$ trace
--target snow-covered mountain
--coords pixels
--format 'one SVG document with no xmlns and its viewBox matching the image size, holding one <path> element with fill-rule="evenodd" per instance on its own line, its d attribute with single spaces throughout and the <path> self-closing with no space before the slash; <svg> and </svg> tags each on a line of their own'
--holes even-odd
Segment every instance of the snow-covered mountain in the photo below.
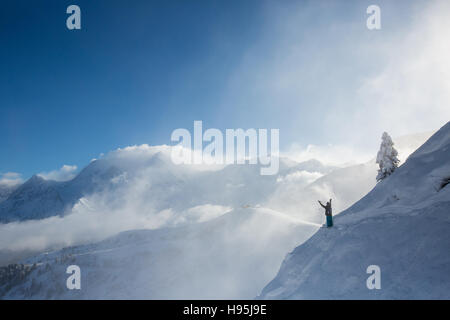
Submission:
<svg viewBox="0 0 450 320">
<path fill-rule="evenodd" d="M 48 181 L 35 176 L 20 187 L 5 202 L 16 216 L 31 220 L 0 225 L 0 261 L 4 250 L 8 251 L 7 262 L 12 260 L 11 254 L 26 250 L 47 252 L 8 267 L 0 268 L 0 294 L 6 298 L 251 298 L 257 295 L 268 281 L 273 278 L 283 257 L 297 245 L 308 239 L 321 226 L 323 213 L 315 201 L 333 196 L 336 211 L 344 209 L 365 195 L 375 184 L 376 167 L 374 162 L 342 168 L 327 166 L 315 160 L 299 163 L 286 158 L 280 158 L 280 172 L 274 176 L 261 176 L 258 165 L 233 165 L 222 168 L 210 168 L 173 165 L 170 160 L 170 146 L 151 147 L 143 145 L 117 150 L 90 164 L 72 180 L 65 182 Z M 84 283 L 90 289 L 77 292 L 65 290 L 66 268 L 70 263 L 82 267 Z M 36 216 L 33 207 L 40 208 L 50 207 L 55 210 L 40 210 Z"/>
<path fill-rule="evenodd" d="M 125 201 L 121 197 L 130 195 L 124 191 L 134 184 L 140 184 L 139 194 L 155 212 L 170 208 L 181 211 L 197 205 L 212 204 L 235 207 L 250 204 L 262 204 L 268 201 L 273 209 L 298 215 L 306 199 L 320 197 L 325 190 L 330 196 L 336 196 L 336 204 L 339 210 L 344 209 L 369 191 L 374 185 L 371 169 L 376 167 L 372 162 L 367 164 L 348 167 L 344 171 L 332 173 L 337 167 L 323 164 L 314 158 L 300 163 L 285 157 L 280 158 L 280 170 L 276 176 L 260 176 L 258 165 L 231 165 L 219 170 L 193 170 L 186 166 L 175 166 L 170 159 L 170 147 L 164 146 L 151 147 L 144 145 L 119 149 L 109 153 L 106 157 L 91 162 L 73 180 L 61 182 L 46 180 L 37 174 L 21 185 L 7 188 L 0 185 L 0 223 L 48 218 L 54 216 L 63 216 L 72 212 L 72 208 L 83 198 L 96 194 L 108 195 L 108 201 L 116 202 Z M 404 156 L 426 140 L 428 134 L 418 134 L 399 138 L 400 155 Z M 311 208 L 301 211 L 311 212 L 312 220 L 317 219 L 317 211 Z M 316 184 L 303 189 L 321 177 Z"/>
<path fill-rule="evenodd" d="M 8 198 L 10 195 L 18 186 L 13 186 L 0 184 L 0 203 Z"/>
<path fill-rule="evenodd" d="M 143 145 L 114 150 L 98 160 L 93 161 L 72 180 L 64 182 L 47 181 L 38 176 L 25 183 L 7 200 L 0 204 L 0 214 L 5 222 L 17 221 L 11 225 L 0 224 L 0 265 L 20 261 L 15 258 L 29 256 L 30 252 L 41 252 L 45 250 L 55 250 L 67 246 L 98 241 L 122 231 L 143 228 L 153 229 L 189 223 L 202 222 L 216 217 L 235 208 L 260 205 L 289 215 L 295 218 L 321 224 L 325 216 L 315 200 L 334 198 L 335 212 L 343 210 L 366 194 L 375 184 L 376 167 L 373 161 L 367 164 L 341 168 L 324 165 L 315 159 L 299 163 L 284 157 L 280 158 L 280 172 L 274 176 L 260 176 L 258 167 L 253 165 L 236 165 L 223 168 L 210 168 L 172 165 L 170 158 L 170 147 L 165 146 L 153 147 Z M 404 154 L 402 144 L 399 148 L 400 156 Z M 26 219 L 28 223 L 17 223 Z"/>
<path fill-rule="evenodd" d="M 62 216 L 67 213 L 80 198 L 93 193 L 101 191 L 110 186 L 111 179 L 120 174 L 120 171 L 106 161 L 100 160 L 92 162 L 73 179 L 69 181 L 62 182 L 47 180 L 37 175 L 32 176 L 29 180 L 14 189 L 3 202 L 0 202 L 0 222 L 5 223 L 15 221 L 21 221 L 33 219 L 41 219 L 53 216 Z"/>
<path fill-rule="evenodd" d="M 280 171 L 278 176 L 261 176 L 258 165 L 233 165 L 222 168 L 206 168 L 191 166 L 178 166 L 171 163 L 170 156 L 170 148 L 166 146 L 152 147 L 143 145 L 115 150 L 101 159 L 93 161 L 72 180 L 64 182 L 48 181 L 36 176 L 25 183 L 0 205 L 0 213 L 7 224 L 0 224 L 0 265 L 13 262 L 15 257 L 26 257 L 30 252 L 41 252 L 45 250 L 54 250 L 73 245 L 97 242 L 122 231 L 145 228 L 152 229 L 202 222 L 215 218 L 233 209 L 259 205 L 263 206 L 269 196 L 278 186 L 277 179 L 298 170 L 304 171 L 308 168 L 320 176 L 335 169 L 324 165 L 318 161 L 296 162 L 284 158 L 280 159 Z"/>
<path fill-rule="evenodd" d="M 63 216 L 71 212 L 72 207 L 82 198 L 97 193 L 107 194 L 108 190 L 112 199 L 116 198 L 119 190 L 123 191 L 138 180 L 142 185 L 141 196 L 148 200 L 152 199 L 152 208 L 157 211 L 166 209 L 170 207 L 181 210 L 204 203 L 215 203 L 221 205 L 241 206 L 250 203 L 257 203 L 261 201 L 275 188 L 276 176 L 261 176 L 256 165 L 237 166 L 237 165 L 228 166 L 221 170 L 212 170 L 200 171 L 178 166 L 171 163 L 168 147 L 154 147 L 142 146 L 129 150 L 125 149 L 114 153 L 104 159 L 96 160 L 92 162 L 73 179 L 65 182 L 46 180 L 36 175 L 14 190 L 0 190 L 3 201 L 0 202 L 0 223 L 33 219 L 41 219 L 53 216 Z M 334 168 L 323 165 L 318 160 L 301 163 L 286 164 L 287 160 L 281 162 L 280 174 L 301 170 L 313 170 L 323 173 L 329 172 Z M 147 153 L 143 156 L 133 159 L 137 152 Z"/>
<path fill-rule="evenodd" d="M 35 175 L 10 194 L 8 198 L 0 204 L 0 221 L 4 223 L 16 220 L 38 219 L 56 215 L 64 210 L 65 204 L 58 191 L 59 183 L 52 181 L 47 181 Z"/>
<path fill-rule="evenodd" d="M 259 298 L 266 299 L 450 299 L 450 187 L 450 121 L 407 159 L 393 174 L 376 185 L 374 189 L 351 207 L 335 217 L 335 226 L 330 229 L 321 229 L 307 241 L 299 246 L 285 258 L 277 275 L 264 289 Z M 370 265 L 378 265 L 381 270 L 381 289 L 369 290 L 365 284 L 369 275 L 365 272 Z"/>
</svg>

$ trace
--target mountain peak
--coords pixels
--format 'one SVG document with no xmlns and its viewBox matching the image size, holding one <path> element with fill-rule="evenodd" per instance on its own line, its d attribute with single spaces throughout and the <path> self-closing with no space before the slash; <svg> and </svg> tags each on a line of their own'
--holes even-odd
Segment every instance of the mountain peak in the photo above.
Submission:
<svg viewBox="0 0 450 320">
<path fill-rule="evenodd" d="M 35 174 L 26 182 L 38 182 L 47 181 L 44 178 L 39 175 Z"/>
</svg>

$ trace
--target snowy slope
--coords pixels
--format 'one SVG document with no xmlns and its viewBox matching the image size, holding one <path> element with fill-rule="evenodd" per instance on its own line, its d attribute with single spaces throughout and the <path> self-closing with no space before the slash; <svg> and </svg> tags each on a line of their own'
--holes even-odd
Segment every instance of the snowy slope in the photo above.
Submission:
<svg viewBox="0 0 450 320">
<path fill-rule="evenodd" d="M 128 231 L 98 243 L 64 249 L 56 252 L 40 255 L 25 262 L 25 266 L 16 265 L 12 276 L 1 278 L 2 268 L 0 268 L 0 298 L 9 299 L 21 298 L 92 299 L 124 298 L 153 299 L 233 299 L 254 297 L 275 274 L 281 260 L 286 253 L 293 249 L 296 243 L 304 241 L 314 233 L 318 226 L 298 221 L 272 210 L 261 208 L 239 209 L 207 222 L 187 225 L 181 227 Z M 65 287 L 67 266 L 73 264 L 80 266 L 82 274 L 81 290 L 68 291 Z M 26 275 L 24 279 L 15 280 L 14 274 L 22 273 Z"/>
<path fill-rule="evenodd" d="M 321 229 L 310 239 L 298 247 L 286 257 L 277 275 L 264 289 L 258 298 L 265 299 L 422 299 L 450 299 L 450 189 L 448 183 L 450 176 L 450 123 L 447 123 L 422 146 L 410 156 L 406 162 L 389 177 L 378 184 L 370 193 L 348 209 L 335 217 L 335 226 L 331 229 Z M 381 269 L 381 290 L 369 290 L 366 286 L 367 275 L 366 268 L 371 265 L 378 265 Z"/>
</svg>

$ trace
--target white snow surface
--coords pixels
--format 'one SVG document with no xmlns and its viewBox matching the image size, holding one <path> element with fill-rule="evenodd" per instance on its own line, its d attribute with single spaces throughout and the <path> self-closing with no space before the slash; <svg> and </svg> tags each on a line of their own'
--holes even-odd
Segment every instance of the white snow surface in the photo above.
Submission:
<svg viewBox="0 0 450 320">
<path fill-rule="evenodd" d="M 450 299 L 450 184 L 446 184 L 450 178 L 450 121 L 436 133 L 390 176 L 378 183 L 372 191 L 348 209 L 336 216 L 332 229 L 322 228 L 307 241 L 296 248 L 286 257 L 276 277 L 266 286 L 258 297 L 260 299 Z M 381 289 L 368 290 L 365 282 L 369 276 L 366 271 L 369 265 L 378 265 L 381 270 Z"/>
</svg>

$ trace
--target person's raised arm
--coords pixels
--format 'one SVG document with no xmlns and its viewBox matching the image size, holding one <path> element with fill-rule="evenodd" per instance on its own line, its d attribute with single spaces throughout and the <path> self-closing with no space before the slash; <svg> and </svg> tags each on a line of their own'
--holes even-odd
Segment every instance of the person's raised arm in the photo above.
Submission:
<svg viewBox="0 0 450 320">
<path fill-rule="evenodd" d="M 327 207 L 323 205 L 320 200 L 318 200 L 319 204 L 324 208 L 325 208 Z"/>
</svg>

